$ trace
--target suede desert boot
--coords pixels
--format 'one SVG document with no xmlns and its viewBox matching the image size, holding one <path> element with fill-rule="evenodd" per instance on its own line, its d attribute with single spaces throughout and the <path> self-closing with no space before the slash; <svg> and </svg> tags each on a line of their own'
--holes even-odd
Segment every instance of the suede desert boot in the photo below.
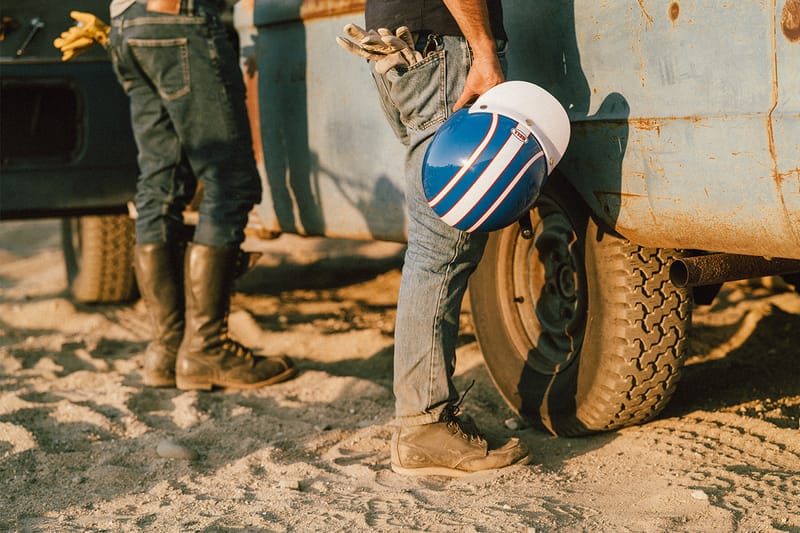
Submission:
<svg viewBox="0 0 800 533">
<path fill-rule="evenodd" d="M 399 427 L 394 433 L 391 444 L 391 469 L 400 474 L 416 476 L 431 475 L 458 477 L 481 471 L 498 469 L 517 464 L 527 464 L 529 460 L 527 448 L 516 438 L 509 439 L 501 446 L 492 448 L 470 418 L 465 416 L 460 418 L 454 408 L 447 408 L 442 414 L 439 422 L 417 426 Z"/>
<path fill-rule="evenodd" d="M 220 248 L 190 243 L 186 256 L 185 277 L 186 309 L 186 326 L 183 341 L 179 349 L 176 368 L 176 386 L 182 390 L 210 390 L 214 387 L 245 389 L 256 388 L 280 382 L 292 377 L 296 371 L 291 360 L 286 357 L 267 357 L 254 355 L 251 350 L 228 337 L 228 318 L 231 296 L 236 275 L 242 270 L 240 263 L 242 256 L 239 249 L 232 247 Z"/>
<path fill-rule="evenodd" d="M 134 268 L 138 287 L 151 321 L 154 334 L 154 338 L 146 348 L 144 359 L 143 381 L 146 385 L 156 387 L 175 387 L 175 374 L 176 356 L 184 334 L 184 320 L 183 269 L 185 244 L 174 245 L 159 243 L 136 245 L 134 252 Z"/>
</svg>

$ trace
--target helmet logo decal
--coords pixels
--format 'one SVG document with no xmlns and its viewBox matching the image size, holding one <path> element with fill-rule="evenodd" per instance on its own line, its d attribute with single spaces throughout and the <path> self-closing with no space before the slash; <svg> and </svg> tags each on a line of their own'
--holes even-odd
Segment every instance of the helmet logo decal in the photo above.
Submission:
<svg viewBox="0 0 800 533">
<path fill-rule="evenodd" d="M 517 157 L 520 151 L 527 141 L 527 135 L 521 135 L 517 127 L 509 132 L 505 142 L 480 175 L 469 188 L 447 212 L 441 215 L 441 219 L 451 226 L 455 226 L 471 213 L 484 199 L 492 188 L 502 179 L 507 179 L 507 170 L 510 165 L 517 163 Z M 480 220 L 465 231 L 473 231 L 492 215 L 502 201 L 525 174 L 532 164 L 544 156 L 543 150 L 539 150 L 523 164 L 521 168 L 503 189 L 501 194 L 484 213 Z M 462 167 L 453 179 L 462 177 L 467 166 Z M 428 203 L 433 207 L 437 199 L 441 194 Z M 444 193 L 453 187 L 448 184 Z"/>
<path fill-rule="evenodd" d="M 450 191 L 454 187 L 455 187 L 464 175 L 472 166 L 488 145 L 493 138 L 498 124 L 499 116 L 493 113 L 491 123 L 487 132 L 483 139 L 471 155 L 470 155 L 457 172 L 434 198 L 430 199 L 428 203 L 432 207 L 439 203 Z"/>
</svg>

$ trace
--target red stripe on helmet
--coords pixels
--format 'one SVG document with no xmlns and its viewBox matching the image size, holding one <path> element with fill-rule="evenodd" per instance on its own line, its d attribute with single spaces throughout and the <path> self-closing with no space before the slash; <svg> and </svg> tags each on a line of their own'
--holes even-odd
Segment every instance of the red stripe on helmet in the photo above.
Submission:
<svg viewBox="0 0 800 533">
<path fill-rule="evenodd" d="M 437 205 L 458 183 L 478 158 L 485 150 L 495 133 L 499 119 L 497 114 L 492 113 L 492 121 L 487 132 L 482 140 L 466 161 L 446 184 L 438 194 L 437 194 L 428 202 L 430 207 Z"/>
</svg>

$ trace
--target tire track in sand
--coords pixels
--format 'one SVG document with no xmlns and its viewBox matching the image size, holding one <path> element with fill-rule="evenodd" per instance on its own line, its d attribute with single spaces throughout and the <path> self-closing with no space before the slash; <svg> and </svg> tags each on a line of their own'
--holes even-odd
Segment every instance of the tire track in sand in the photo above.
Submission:
<svg viewBox="0 0 800 533">
<path fill-rule="evenodd" d="M 796 512 L 800 496 L 800 432 L 793 429 L 783 429 L 759 420 L 744 418 L 731 413 L 697 411 L 679 418 L 656 421 L 648 425 L 648 438 L 653 440 L 653 452 L 667 454 L 678 460 L 695 483 L 693 487 L 707 494 L 712 504 L 730 511 L 737 521 L 752 513 L 752 509 L 757 508 L 762 519 L 769 520 L 775 529 L 792 530 L 800 527 L 800 517 Z"/>
</svg>

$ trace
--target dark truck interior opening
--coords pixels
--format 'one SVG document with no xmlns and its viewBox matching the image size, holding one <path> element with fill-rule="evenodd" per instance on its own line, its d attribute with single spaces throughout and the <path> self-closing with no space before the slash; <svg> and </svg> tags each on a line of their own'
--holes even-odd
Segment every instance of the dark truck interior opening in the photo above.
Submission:
<svg viewBox="0 0 800 533">
<path fill-rule="evenodd" d="M 79 98 L 73 88 L 66 84 L 54 84 L 51 80 L 40 83 L 30 83 L 20 84 L 3 82 L 0 97 L 0 129 L 2 133 L 0 140 L 0 149 L 3 165 L 10 165 L 40 161 L 49 163 L 68 162 L 75 158 L 80 150 L 80 140 L 79 129 L 82 122 L 79 118 Z"/>
</svg>

